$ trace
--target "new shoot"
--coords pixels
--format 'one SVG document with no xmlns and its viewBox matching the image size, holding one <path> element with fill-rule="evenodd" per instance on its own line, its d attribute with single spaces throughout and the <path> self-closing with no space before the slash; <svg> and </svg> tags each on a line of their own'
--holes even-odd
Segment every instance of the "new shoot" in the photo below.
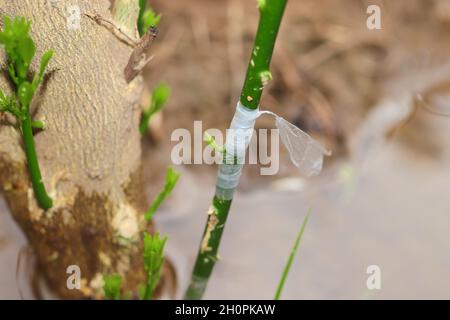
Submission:
<svg viewBox="0 0 450 320">
<path fill-rule="evenodd" d="M 145 34 L 150 27 L 157 27 L 161 19 L 162 15 L 160 14 L 156 14 L 156 13 L 153 9 L 149 7 L 147 8 L 146 4 L 147 0 L 139 0 L 139 15 L 137 24 L 138 26 L 138 30 L 141 37 Z"/>
<path fill-rule="evenodd" d="M 52 50 L 45 52 L 41 58 L 39 69 L 31 79 L 29 76 L 31 63 L 36 51 L 36 46 L 29 34 L 31 22 L 22 17 L 17 17 L 12 20 L 9 16 L 4 16 L 4 26 L 0 33 L 0 44 L 3 45 L 7 55 L 7 69 L 9 78 L 15 90 L 9 96 L 0 89 L 0 112 L 7 112 L 15 117 L 22 136 L 28 169 L 37 203 L 44 210 L 51 209 L 53 202 L 47 192 L 43 182 L 37 156 L 32 129 L 34 128 L 44 129 L 44 125 L 42 122 L 32 121 L 30 113 L 30 105 L 37 89 L 43 80 L 44 76 L 45 70 L 53 54 Z"/>
<path fill-rule="evenodd" d="M 122 282 L 122 277 L 119 275 L 114 274 L 116 275 L 112 275 L 104 276 L 104 288 L 103 286 L 105 298 L 109 300 L 120 300 L 121 298 L 120 290 Z"/>
<path fill-rule="evenodd" d="M 143 257 L 144 269 L 146 273 L 146 283 L 139 285 L 139 297 L 143 300 L 153 300 L 154 292 L 160 280 L 162 267 L 164 262 L 164 249 L 167 241 L 167 237 L 161 237 L 158 232 L 152 235 L 145 231 L 144 230 L 143 236 L 144 248 Z M 171 167 L 169 167 L 166 176 L 165 185 L 162 191 L 156 196 L 151 205 L 149 210 L 145 213 L 145 221 L 150 222 L 155 212 L 160 206 L 163 201 L 171 194 L 180 176 L 181 175 Z M 103 279 L 104 283 L 103 287 L 105 299 L 115 300 L 124 299 L 121 296 L 121 291 L 122 277 L 119 275 L 104 275 Z"/>
<path fill-rule="evenodd" d="M 151 101 L 149 106 L 143 113 L 141 118 L 140 125 L 139 129 L 141 134 L 143 135 L 147 132 L 150 121 L 154 114 L 155 114 L 162 110 L 170 95 L 170 90 L 169 86 L 162 82 L 153 89 L 151 97 Z"/>
</svg>

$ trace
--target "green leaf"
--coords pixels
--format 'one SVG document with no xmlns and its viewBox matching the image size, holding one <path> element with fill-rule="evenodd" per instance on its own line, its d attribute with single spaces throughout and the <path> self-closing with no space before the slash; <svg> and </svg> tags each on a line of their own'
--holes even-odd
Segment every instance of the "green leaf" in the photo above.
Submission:
<svg viewBox="0 0 450 320">
<path fill-rule="evenodd" d="M 119 275 L 105 275 L 104 278 L 104 285 L 103 287 L 105 298 L 111 300 L 120 300 L 120 290 L 123 278 Z"/>
<path fill-rule="evenodd" d="M 151 8 L 146 9 L 146 0 L 139 0 L 139 5 L 140 9 L 139 14 L 137 25 L 138 25 L 138 30 L 141 37 L 147 32 L 150 27 L 157 27 L 161 19 L 162 15 L 160 14 L 156 14 L 154 10 Z"/>
<path fill-rule="evenodd" d="M 8 112 L 18 118 L 22 115 L 21 114 L 16 102 L 15 96 L 14 95 L 6 96 L 2 90 L 0 90 L 0 112 Z"/>
<path fill-rule="evenodd" d="M 22 58 L 24 62 L 24 66 L 28 68 L 35 54 L 36 50 L 35 44 L 34 43 L 32 39 L 28 37 L 27 37 L 18 42 L 18 44 L 17 49 L 19 54 Z"/>
<path fill-rule="evenodd" d="M 31 22 L 22 17 L 15 17 L 13 21 L 9 16 L 4 16 L 4 26 L 2 31 L 0 31 L 0 42 L 4 47 L 9 59 L 15 70 L 13 80 L 16 81 L 15 77 L 19 78 L 19 81 L 15 84 L 19 84 L 20 81 L 26 78 L 29 67 L 36 51 L 35 45 L 29 34 Z M 9 74 L 14 74 L 10 69 Z"/>
<path fill-rule="evenodd" d="M 5 111 L 6 111 L 8 104 L 8 98 L 0 88 L 0 111 L 4 112 Z"/>
<path fill-rule="evenodd" d="M 146 4 L 147 0 L 139 0 L 139 14 L 137 24 L 138 30 L 141 37 L 145 34 L 146 30 L 144 30 L 143 21 L 143 16 L 145 12 L 146 8 Z"/>
<path fill-rule="evenodd" d="M 168 237 L 161 238 L 158 232 L 153 235 L 144 232 L 144 267 L 147 274 L 147 281 L 145 286 L 140 288 L 140 294 L 142 299 L 147 300 L 152 299 L 153 293 L 158 284 L 161 275 L 161 271 L 164 261 L 164 248 Z"/>
<path fill-rule="evenodd" d="M 152 94 L 150 106 L 144 111 L 142 117 L 140 125 L 140 130 L 141 134 L 145 134 L 148 129 L 148 125 L 153 115 L 161 111 L 170 96 L 171 92 L 169 86 L 163 82 L 161 82 L 153 89 Z"/>
<path fill-rule="evenodd" d="M 151 110 L 153 114 L 160 111 L 165 103 L 166 103 L 170 95 L 171 91 L 169 86 L 163 82 L 160 82 L 154 89 L 152 93 L 152 97 L 153 105 Z"/>
<path fill-rule="evenodd" d="M 146 10 L 143 15 L 143 30 L 145 31 L 144 33 L 151 27 L 157 27 L 162 17 L 162 15 L 160 14 L 156 14 L 156 12 L 152 9 L 150 8 Z"/>
<path fill-rule="evenodd" d="M 18 77 L 17 76 L 15 68 L 13 64 L 14 63 L 10 63 L 12 62 L 8 63 L 8 73 L 10 77 L 16 86 L 20 84 L 20 81 Z"/>
<path fill-rule="evenodd" d="M 169 167 L 167 171 L 165 182 L 165 185 L 162 191 L 156 196 L 151 205 L 149 209 L 145 214 L 145 220 L 150 221 L 156 211 L 164 200 L 170 195 L 179 179 L 180 175 L 179 173 L 175 171 L 172 167 Z"/>
<path fill-rule="evenodd" d="M 43 56 L 41 58 L 39 70 L 39 72 L 35 74 L 34 78 L 33 79 L 33 86 L 35 90 L 42 81 L 44 76 L 45 70 L 46 69 L 50 59 L 51 59 L 54 53 L 54 51 L 52 50 L 50 50 L 43 54 Z"/>
</svg>

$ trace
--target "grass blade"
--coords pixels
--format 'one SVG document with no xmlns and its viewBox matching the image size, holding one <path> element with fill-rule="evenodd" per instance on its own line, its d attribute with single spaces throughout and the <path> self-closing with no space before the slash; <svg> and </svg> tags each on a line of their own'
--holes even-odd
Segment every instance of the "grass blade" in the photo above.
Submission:
<svg viewBox="0 0 450 320">
<path fill-rule="evenodd" d="M 286 264 L 281 278 L 274 298 L 275 300 L 279 300 L 286 281 L 287 277 L 292 266 L 292 264 L 298 250 L 302 237 L 308 221 L 309 219 L 310 211 L 312 210 L 308 210 L 296 239 L 295 243 L 291 251 L 290 255 Z"/>
</svg>

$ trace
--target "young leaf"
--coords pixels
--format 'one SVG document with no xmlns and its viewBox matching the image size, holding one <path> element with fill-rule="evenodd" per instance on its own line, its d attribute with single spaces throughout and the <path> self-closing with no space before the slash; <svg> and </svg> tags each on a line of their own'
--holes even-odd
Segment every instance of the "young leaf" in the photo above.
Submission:
<svg viewBox="0 0 450 320">
<path fill-rule="evenodd" d="M 141 37 L 145 34 L 150 27 L 156 27 L 159 23 L 162 16 L 161 14 L 156 14 L 152 8 L 150 8 L 146 9 L 146 0 L 139 0 L 139 5 L 140 9 L 139 14 L 137 25 L 138 25 L 138 30 Z"/>
<path fill-rule="evenodd" d="M 152 114 L 157 112 L 161 110 L 162 106 L 165 104 L 168 99 L 170 95 L 170 87 L 166 84 L 164 82 L 160 82 L 154 89 L 152 93 L 152 100 L 154 105 L 152 110 Z"/>
<path fill-rule="evenodd" d="M 151 205 L 149 209 L 145 214 L 145 220 L 150 221 L 154 214 L 164 200 L 170 195 L 178 180 L 180 176 L 181 175 L 177 172 L 171 167 L 169 167 L 167 171 L 165 182 L 165 185 L 162 191 L 156 196 Z"/>
<path fill-rule="evenodd" d="M 7 99 L 5 95 L 1 89 L 0 90 L 0 110 L 3 111 L 5 110 L 3 110 L 5 107 Z"/>
<path fill-rule="evenodd" d="M 8 112 L 15 116 L 15 117 L 19 118 L 21 115 L 20 111 L 18 107 L 15 99 L 13 95 L 7 96 L 5 95 L 3 91 L 0 90 L 0 112 Z"/>
<path fill-rule="evenodd" d="M 146 4 L 147 0 L 139 0 L 139 14 L 137 23 L 138 31 L 141 37 L 145 34 L 146 30 L 144 30 L 143 23 L 143 16 L 145 12 L 146 8 Z"/>
<path fill-rule="evenodd" d="M 105 298 L 111 300 L 120 300 L 120 289 L 122 282 L 122 277 L 119 275 L 105 275 L 104 278 L 104 285 L 103 287 Z"/>
<path fill-rule="evenodd" d="M 159 281 L 161 275 L 161 271 L 164 260 L 164 247 L 168 237 L 161 238 L 159 233 L 152 235 L 144 232 L 144 267 L 147 274 L 147 281 L 144 289 L 140 289 L 141 299 L 148 300 L 152 299 L 153 293 Z"/>
<path fill-rule="evenodd" d="M 145 134 L 148 128 L 148 125 L 152 116 L 158 112 L 162 110 L 163 107 L 167 101 L 170 95 L 170 87 L 161 81 L 154 89 L 152 93 L 151 101 L 150 105 L 143 113 L 140 125 L 140 130 L 141 134 Z"/>
<path fill-rule="evenodd" d="M 0 88 L 0 111 L 3 112 L 8 111 L 8 110 L 10 106 L 11 100 L 10 102 L 10 97 L 6 96 L 2 90 Z"/>
<path fill-rule="evenodd" d="M 8 72 L 9 75 L 11 79 L 16 86 L 20 85 L 20 80 L 17 75 L 16 72 L 15 68 L 13 64 L 14 63 L 9 62 L 7 66 Z"/>
<path fill-rule="evenodd" d="M 14 72 L 10 69 L 9 72 L 16 84 L 19 84 L 22 80 L 26 79 L 28 69 L 35 54 L 36 48 L 34 43 L 29 34 L 31 22 L 22 17 L 15 17 L 13 21 L 8 16 L 4 16 L 4 26 L 2 31 L 0 31 L 0 42 L 4 47 L 9 59 L 9 69 L 14 68 Z"/>
<path fill-rule="evenodd" d="M 145 31 L 144 33 L 151 27 L 157 27 L 162 17 L 162 15 L 160 14 L 156 14 L 156 12 L 152 9 L 150 8 L 146 10 L 143 15 L 143 30 Z"/>
<path fill-rule="evenodd" d="M 32 83 L 34 90 L 36 90 L 38 86 L 42 81 L 44 76 L 45 70 L 46 69 L 50 59 L 51 59 L 54 53 L 54 50 L 50 50 L 45 53 L 42 55 L 40 63 L 39 72 L 34 75 L 33 81 Z"/>
</svg>

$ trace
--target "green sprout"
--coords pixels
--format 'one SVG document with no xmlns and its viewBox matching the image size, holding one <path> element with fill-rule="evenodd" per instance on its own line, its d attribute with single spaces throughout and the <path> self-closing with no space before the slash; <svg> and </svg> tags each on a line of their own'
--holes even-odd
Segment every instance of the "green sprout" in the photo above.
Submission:
<svg viewBox="0 0 450 320">
<path fill-rule="evenodd" d="M 144 232 L 144 267 L 147 274 L 147 280 L 145 286 L 141 286 L 140 295 L 143 300 L 151 300 L 155 289 L 158 285 L 164 260 L 164 248 L 168 237 L 161 238 L 158 232 L 153 235 Z"/>
<path fill-rule="evenodd" d="M 263 10 L 265 8 L 266 4 L 266 0 L 257 0 L 257 5 L 258 9 Z"/>
<path fill-rule="evenodd" d="M 146 273 L 146 283 L 140 285 L 139 290 L 140 298 L 144 300 L 151 300 L 161 277 L 161 272 L 164 261 L 164 249 L 168 238 L 166 237 L 161 238 L 159 232 L 152 235 L 144 231 L 144 250 L 143 255 L 144 265 L 144 269 Z M 166 176 L 165 185 L 163 189 L 153 201 L 150 208 L 145 215 L 146 221 L 150 221 L 154 213 L 165 199 L 171 194 L 180 176 L 181 175 L 171 167 L 169 167 Z M 122 277 L 119 275 L 114 275 L 112 276 L 104 276 L 104 294 L 106 299 L 112 299 L 116 300 L 120 299 L 120 289 L 122 282 Z"/>
<path fill-rule="evenodd" d="M 148 222 L 152 219 L 153 215 L 159 207 L 164 200 L 171 194 L 180 176 L 181 175 L 177 172 L 171 167 L 169 167 L 166 174 L 165 185 L 162 191 L 156 196 L 147 212 L 145 214 L 145 218 Z"/>
<path fill-rule="evenodd" d="M 150 27 L 157 27 L 161 19 L 162 15 L 160 14 L 156 14 L 156 12 L 151 8 L 146 8 L 146 0 L 139 0 L 139 8 L 140 8 L 138 20 L 138 30 L 141 37 L 145 34 Z"/>
<path fill-rule="evenodd" d="M 119 275 L 107 275 L 103 277 L 104 281 L 104 285 L 103 287 L 105 298 L 109 300 L 120 300 L 121 296 L 120 295 L 120 290 L 122 282 L 122 277 Z"/>
<path fill-rule="evenodd" d="M 205 132 L 204 135 L 204 142 L 209 146 L 215 151 L 225 156 L 226 152 L 225 147 L 223 146 L 218 145 L 213 136 L 212 137 L 209 133 Z"/>
<path fill-rule="evenodd" d="M 140 126 L 139 130 L 142 135 L 146 133 L 148 129 L 149 122 L 153 115 L 162 110 L 170 95 L 170 87 L 162 82 L 154 88 L 152 92 L 150 106 L 143 112 L 142 117 L 140 122 Z"/>
<path fill-rule="evenodd" d="M 35 147 L 32 128 L 43 128 L 42 123 L 32 121 L 30 113 L 30 105 L 38 87 L 43 80 L 46 67 L 53 54 L 52 50 L 46 52 L 41 58 L 39 70 L 29 82 L 29 68 L 36 51 L 36 46 L 29 33 L 31 26 L 31 22 L 22 17 L 17 17 L 12 20 L 9 16 L 4 16 L 3 22 L 4 22 L 3 30 L 0 31 L 0 43 L 4 48 L 6 52 L 8 61 L 7 62 L 8 75 L 16 90 L 11 95 L 7 95 L 0 89 L 0 112 L 7 112 L 13 115 L 17 120 L 23 139 L 28 168 L 35 196 L 38 204 L 42 209 L 46 210 L 52 207 L 53 201 L 47 193 L 43 183 Z"/>
<path fill-rule="evenodd" d="M 282 276 L 278 285 L 274 300 L 279 300 L 286 281 L 287 277 L 292 266 L 293 261 L 296 255 L 299 248 L 302 237 L 307 224 L 309 219 L 310 213 L 310 209 L 305 217 L 300 229 L 293 247 L 284 269 L 283 272 Z"/>
</svg>

